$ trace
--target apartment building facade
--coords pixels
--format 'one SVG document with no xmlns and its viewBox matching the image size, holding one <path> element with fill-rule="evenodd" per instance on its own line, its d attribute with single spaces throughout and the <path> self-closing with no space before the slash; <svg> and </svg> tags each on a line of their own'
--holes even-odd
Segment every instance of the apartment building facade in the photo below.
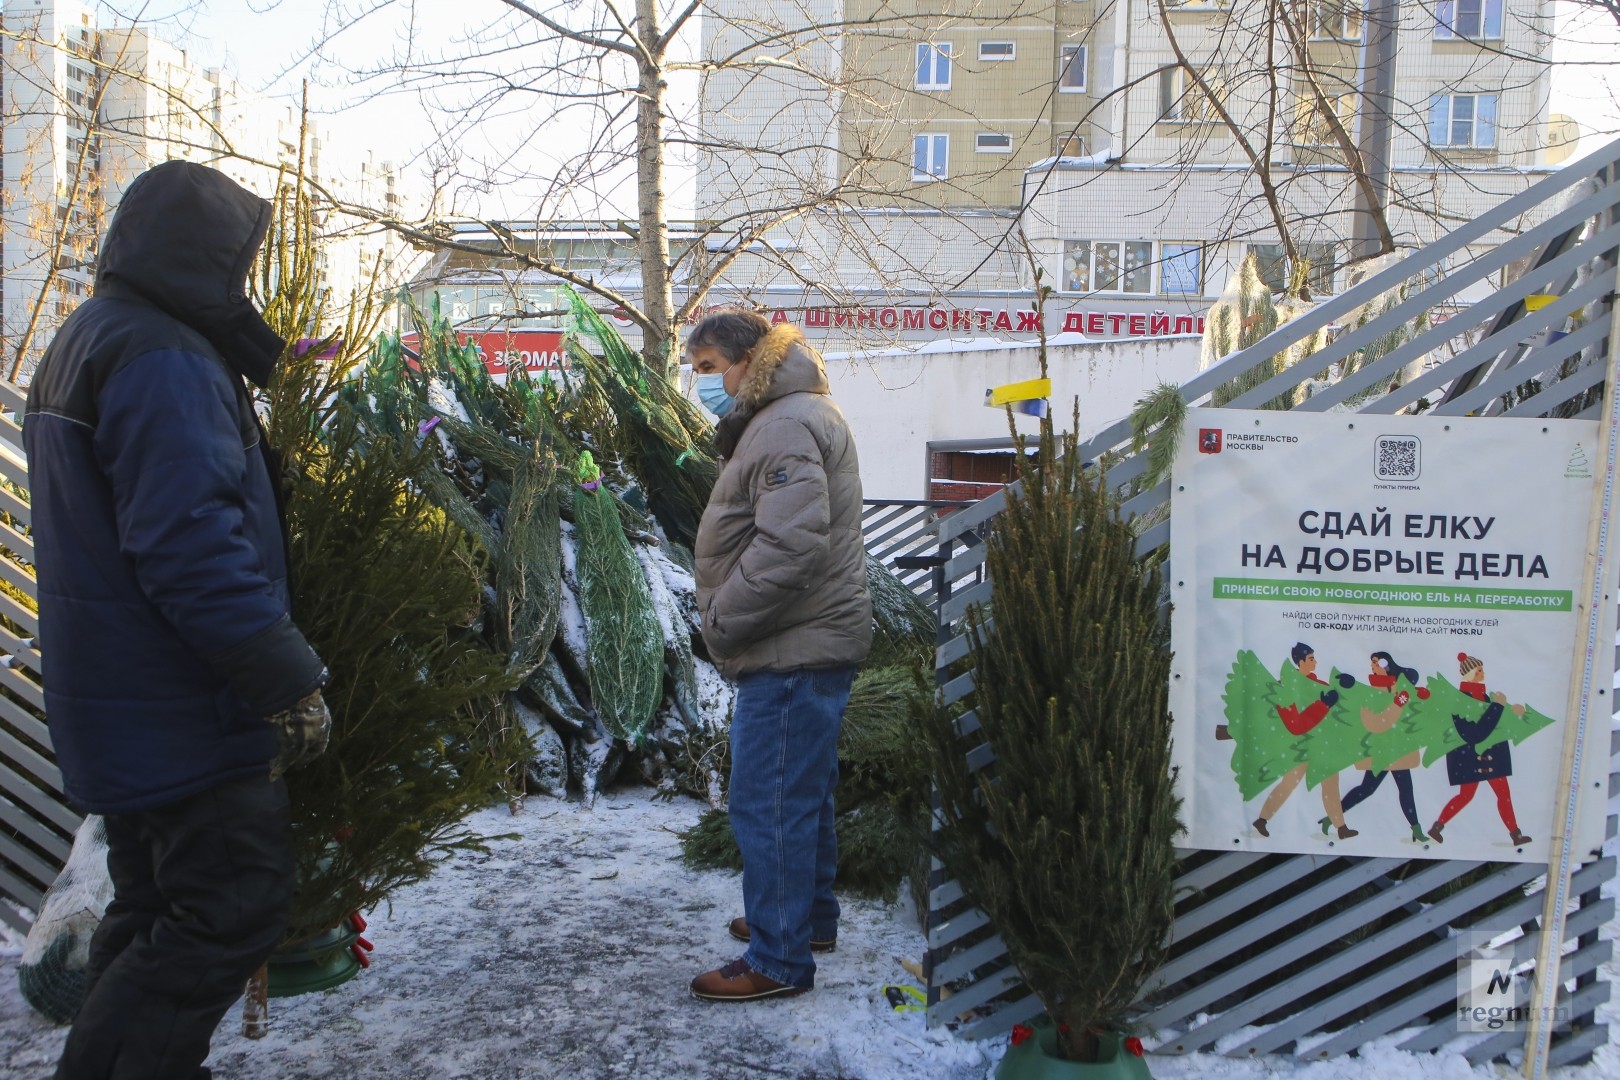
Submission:
<svg viewBox="0 0 1620 1080">
<path fill-rule="evenodd" d="M 126 185 L 149 166 L 176 158 L 210 164 L 266 197 L 274 191 L 279 173 L 295 170 L 300 158 L 301 121 L 296 110 L 247 91 L 221 70 L 200 65 L 186 52 L 142 26 L 97 27 L 89 9 L 75 0 L 14 0 L 0 16 L 6 31 L 0 54 L 0 90 L 4 103 L 3 155 L 0 159 L 0 338 L 7 375 L 20 355 L 19 377 L 24 378 L 56 327 L 88 293 L 93 282 L 96 246 Z M 368 157 L 340 164 L 322 161 L 318 135 L 311 131 L 302 148 L 307 174 L 344 196 L 383 209 L 398 200 L 393 168 Z M 403 245 L 374 230 L 329 247 L 322 253 L 324 285 L 336 297 L 346 297 L 381 265 L 390 266 L 401 258 Z"/>
<path fill-rule="evenodd" d="M 1370 47 L 1381 32 L 1352 0 L 1297 0 L 1277 6 L 1209 0 L 986 0 L 966 6 L 845 0 L 819 19 L 839 29 L 835 60 L 822 70 L 761 77 L 759 61 L 705 82 L 704 124 L 761 154 L 791 153 L 797 127 L 818 131 L 811 181 L 863 166 L 866 178 L 841 216 L 882 221 L 883 240 L 862 250 L 904 250 L 931 242 L 913 235 L 926 207 L 931 238 L 947 233 L 936 218 L 968 208 L 1015 217 L 1001 243 L 1022 245 L 1024 258 L 991 259 L 1000 276 L 971 282 L 979 289 L 1032 291 L 1036 267 L 1062 315 L 1056 326 L 1086 333 L 1130 334 L 1131 314 L 1197 316 L 1216 297 L 1239 262 L 1252 250 L 1275 289 L 1287 284 L 1282 230 L 1301 257 L 1316 295 L 1341 287 L 1357 217 L 1359 142 L 1368 99 L 1360 92 Z M 1417 246 L 1521 189 L 1558 160 L 1549 140 L 1549 0 L 1427 0 L 1401 6 L 1389 30 L 1393 43 L 1387 224 L 1398 248 Z M 704 36 L 705 59 L 762 58 L 793 38 L 786 23 L 805 14 L 777 11 L 774 34 L 730 0 L 712 5 Z M 700 162 L 700 188 L 711 208 L 769 205 L 764 179 L 733 154 L 722 168 Z M 944 281 L 960 281 L 972 259 L 940 265 Z M 789 98 L 816 115 L 778 123 Z M 749 287 L 761 297 L 786 283 L 767 274 Z M 824 227 L 820 248 L 839 253 L 843 244 Z M 740 43 L 747 30 L 761 42 L 750 55 Z M 969 254 L 984 255 L 985 236 L 976 235 Z M 845 270 L 843 256 L 826 260 L 830 273 Z"/>
</svg>

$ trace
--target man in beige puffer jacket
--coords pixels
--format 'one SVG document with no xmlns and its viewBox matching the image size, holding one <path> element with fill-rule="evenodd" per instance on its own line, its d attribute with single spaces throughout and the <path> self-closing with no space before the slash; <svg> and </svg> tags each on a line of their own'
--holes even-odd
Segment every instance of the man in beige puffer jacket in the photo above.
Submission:
<svg viewBox="0 0 1620 1080">
<path fill-rule="evenodd" d="M 860 522 L 862 497 L 855 446 L 849 427 L 832 399 L 821 359 L 791 324 L 774 326 L 752 312 L 727 312 L 703 319 L 689 336 L 687 349 L 706 407 L 721 417 L 715 436 L 722 465 L 695 541 L 696 579 L 704 642 L 720 670 L 739 684 L 731 725 L 732 772 L 729 794 L 731 824 L 743 856 L 745 916 L 733 920 L 729 932 L 750 945 L 742 958 L 693 980 L 692 993 L 710 1000 L 740 1001 L 802 993 L 814 984 L 813 952 L 834 947 L 839 910 L 832 888 L 836 864 L 833 794 L 837 779 L 837 739 L 856 669 L 871 645 L 872 615 Z"/>
</svg>

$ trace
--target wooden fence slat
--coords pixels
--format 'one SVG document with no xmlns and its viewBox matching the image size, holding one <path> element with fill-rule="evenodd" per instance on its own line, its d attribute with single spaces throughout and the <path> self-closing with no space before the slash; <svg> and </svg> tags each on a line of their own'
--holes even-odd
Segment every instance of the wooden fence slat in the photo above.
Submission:
<svg viewBox="0 0 1620 1080">
<path fill-rule="evenodd" d="M 9 412 L 20 414 L 26 409 L 26 392 L 18 385 L 8 380 L 0 379 L 0 407 Z"/>
<path fill-rule="evenodd" d="M 974 682 L 974 676 L 972 672 L 967 672 L 947 682 L 941 689 L 942 700 L 944 704 L 948 705 L 960 700 L 973 690 Z"/>
<path fill-rule="evenodd" d="M 927 944 L 930 949 L 935 949 L 952 943 L 969 933 L 988 925 L 989 919 L 982 910 L 974 908 L 955 917 L 940 926 L 932 927 L 927 937 Z"/>
<path fill-rule="evenodd" d="M 1462 1056 L 1472 1065 L 1483 1065 L 1511 1050 L 1522 1048 L 1525 1041 L 1523 1032 L 1510 1030 L 1491 1037 L 1466 1049 Z M 1561 989 L 1558 995 L 1558 1003 L 1569 1006 L 1575 1016 L 1608 1000 L 1610 988 L 1606 983 L 1599 981 L 1579 990 L 1573 997 Z"/>
<path fill-rule="evenodd" d="M 1198 868 L 1179 874 L 1174 882 L 1177 892 L 1199 892 L 1268 858 L 1264 852 L 1244 851 L 1222 852 Z M 1302 856 L 1312 861 L 1314 869 L 1339 860 L 1337 856 L 1325 858 L 1321 863 L 1316 863 L 1316 857 Z"/>
<path fill-rule="evenodd" d="M 1582 1063 L 1591 1057 L 1596 1049 L 1608 1044 L 1608 1030 L 1606 1024 L 1585 1028 L 1558 1042 L 1555 1032 L 1555 1041 L 1548 1051 L 1548 1067 L 1557 1067 Z"/>
<path fill-rule="evenodd" d="M 938 910 L 963 899 L 964 892 L 959 882 L 952 880 L 931 890 L 930 897 L 930 903 L 933 910 Z"/>
<path fill-rule="evenodd" d="M 6 798 L 0 796 L 0 823 L 16 831 L 30 842 L 42 848 L 60 862 L 65 861 L 71 849 L 71 841 L 52 830 Z"/>
<path fill-rule="evenodd" d="M 1173 929 L 1173 941 L 1182 941 L 1218 922 L 1264 902 L 1281 889 L 1316 871 L 1317 866 L 1308 858 L 1288 860 L 1202 904 L 1177 914 Z"/>
<path fill-rule="evenodd" d="M 1351 861 L 1338 873 L 1291 898 L 1280 908 L 1267 908 L 1266 927 L 1271 935 L 1317 912 L 1324 905 L 1383 876 L 1403 862 L 1396 859 L 1368 859 Z M 1251 926 L 1235 928 L 1196 948 L 1171 958 L 1160 970 L 1159 977 L 1167 986 L 1196 975 L 1208 966 L 1253 944 L 1254 932 Z M 1184 1009 L 1188 1014 L 1217 997 L 1226 984 L 1205 983 L 1190 992 L 1197 1005 Z M 1184 1004 L 1179 1000 L 1163 1004 L 1153 1015 L 1155 1019 L 1151 1026 L 1168 1026 L 1173 1021 L 1169 1013 Z M 1297 940 L 1292 939 L 1285 945 L 1296 957 L 1302 953 Z M 1267 951 L 1267 956 L 1280 955 L 1280 946 Z M 1308 937 L 1320 927 L 1313 927 L 1300 936 Z"/>
<path fill-rule="evenodd" d="M 8 767 L 4 755 L 0 753 L 0 790 L 16 803 L 23 805 L 37 817 L 70 834 L 74 834 L 84 818 L 68 805 L 61 794 L 42 783 L 22 776 Z"/>
<path fill-rule="evenodd" d="M 0 510 L 10 515 L 26 526 L 31 524 L 31 508 L 29 503 L 20 498 L 7 488 L 0 486 Z"/>
<path fill-rule="evenodd" d="M 62 784 L 60 773 L 55 765 L 5 731 L 0 731 L 0 761 L 7 760 L 31 773 L 38 778 L 40 787 L 47 787 L 60 792 Z"/>
<path fill-rule="evenodd" d="M 1454 942 L 1445 942 L 1431 947 L 1404 962 L 1397 969 L 1377 973 L 1377 983 L 1382 992 L 1388 992 L 1414 977 L 1409 971 L 1422 971 L 1425 964 L 1443 976 L 1328 1038 L 1296 1051 L 1298 1057 L 1317 1059 L 1337 1056 L 1410 1025 L 1412 1019 L 1455 999 L 1456 987 L 1454 975 L 1457 952 Z M 1301 1037 L 1318 1025 L 1315 1017 L 1296 1016 L 1274 1027 L 1252 1045 L 1278 1046 Z M 1570 934 L 1574 936 L 1602 925 L 1613 915 L 1613 901 L 1606 901 L 1602 907 L 1595 906 L 1578 911 L 1569 918 Z M 1341 994 L 1322 1005 L 1330 1016 L 1342 1011 L 1346 995 Z M 1450 1019 L 1434 1027 L 1444 1028 Z"/>
<path fill-rule="evenodd" d="M 990 1038 L 1006 1034 L 1014 1025 L 1028 1021 L 1043 1014 L 1045 1008 L 1037 997 L 1031 994 L 997 1008 L 990 1016 L 972 1021 L 959 1031 L 960 1037 L 971 1040 Z M 949 1013 L 948 1009 L 942 1008 L 942 1012 Z"/>
<path fill-rule="evenodd" d="M 36 913 L 40 910 L 44 890 L 34 884 L 23 879 L 0 867 L 0 898 L 7 898 Z M 9 905 L 0 900 L 0 918 L 19 929 L 26 931 L 31 924 L 25 920 L 15 922 L 10 916 L 16 916 L 15 912 L 8 912 Z"/>
<path fill-rule="evenodd" d="M 30 704 L 43 711 L 45 707 L 42 688 L 21 674 L 17 669 L 0 666 L 0 685 L 17 694 Z"/>
<path fill-rule="evenodd" d="M 4 832 L 0 830 L 0 863 L 7 863 L 16 871 L 24 874 L 43 888 L 47 888 L 55 880 L 60 869 Z"/>
<path fill-rule="evenodd" d="M 1001 995 L 1019 987 L 1022 981 L 1021 974 L 1009 963 L 1005 968 L 967 986 L 928 1010 L 931 1015 L 956 1016 L 969 1011 Z"/>
<path fill-rule="evenodd" d="M 1243 1002 L 1182 1034 L 1181 1041 L 1193 1049 L 1201 1049 L 1336 978 L 1410 941 L 1417 932 L 1445 925 L 1450 918 L 1460 916 L 1500 893 L 1500 882 L 1491 877 L 1424 908 L 1411 917 L 1381 931 L 1281 982 L 1268 984 L 1262 991 L 1246 994 Z M 1312 944 L 1301 942 L 1305 935 L 1267 952 L 1273 969 L 1317 949 L 1378 916 L 1388 914 L 1466 872 L 1466 864 L 1436 863 L 1391 889 L 1311 929 Z M 1254 960 L 1234 970 L 1249 969 L 1249 975 L 1256 973 Z M 1204 996 L 1203 985 L 1190 996 L 1203 996 L 1206 1004 L 1216 998 Z M 1527 881 L 1535 875 L 1533 864 L 1516 864 L 1528 868 Z M 1222 983 L 1232 978 L 1230 972 L 1211 982 Z"/>
<path fill-rule="evenodd" d="M 1006 954 L 1006 947 L 999 934 L 934 964 L 930 975 L 934 985 L 943 985 L 961 978 L 974 970 Z"/>
<path fill-rule="evenodd" d="M 13 701 L 0 694 L 0 718 L 10 724 L 42 750 L 53 750 L 53 745 L 50 739 L 47 725 Z"/>
</svg>

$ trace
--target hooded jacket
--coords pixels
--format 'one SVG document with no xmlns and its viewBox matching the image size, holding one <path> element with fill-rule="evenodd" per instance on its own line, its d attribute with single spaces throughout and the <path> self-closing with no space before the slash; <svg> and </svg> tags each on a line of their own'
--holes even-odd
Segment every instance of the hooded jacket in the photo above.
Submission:
<svg viewBox="0 0 1620 1080">
<path fill-rule="evenodd" d="M 781 323 L 758 343 L 732 409 L 717 427 L 716 442 L 721 458 L 719 475 L 699 526 L 694 555 L 704 643 L 721 671 L 732 679 L 755 672 L 853 665 L 866 658 L 872 635 L 872 609 L 866 581 L 866 558 L 861 529 L 862 494 L 854 439 L 842 414 L 832 401 L 822 361 L 795 327 Z"/>
<path fill-rule="evenodd" d="M 92 813 L 124 813 L 160 806 L 238 777 L 266 771 L 278 743 L 265 717 L 290 706 L 322 683 L 325 669 L 290 619 L 286 550 L 275 480 L 243 377 L 264 386 L 284 346 L 244 295 L 249 268 L 269 226 L 271 207 L 214 169 L 171 161 L 143 173 L 127 190 L 103 241 L 94 296 L 71 314 L 44 353 L 29 390 L 23 431 L 29 464 L 48 724 L 67 796 Z"/>
</svg>

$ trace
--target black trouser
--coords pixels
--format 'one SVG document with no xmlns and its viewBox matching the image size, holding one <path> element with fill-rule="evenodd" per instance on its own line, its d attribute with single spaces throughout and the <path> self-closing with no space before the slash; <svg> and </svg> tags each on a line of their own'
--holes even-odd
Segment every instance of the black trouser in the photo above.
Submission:
<svg viewBox="0 0 1620 1080">
<path fill-rule="evenodd" d="M 69 1034 L 56 1074 L 57 1080 L 189 1080 L 200 1075 L 216 1025 L 283 936 L 295 881 L 286 785 L 266 775 L 231 782 L 154 810 L 106 817 L 109 869 L 116 894 L 91 942 L 85 1000 Z"/>
</svg>

